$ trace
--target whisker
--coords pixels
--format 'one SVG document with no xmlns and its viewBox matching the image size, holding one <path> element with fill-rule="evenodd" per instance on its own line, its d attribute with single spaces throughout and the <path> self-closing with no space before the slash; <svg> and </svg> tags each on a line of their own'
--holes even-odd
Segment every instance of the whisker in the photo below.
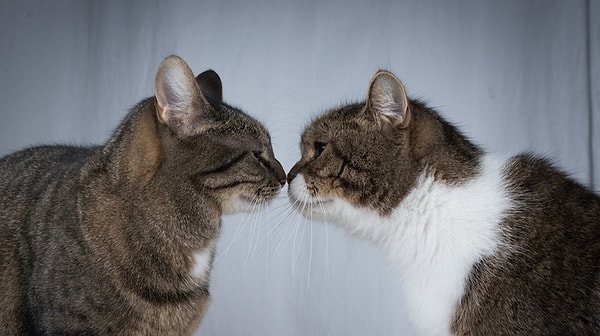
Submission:
<svg viewBox="0 0 600 336">
<path fill-rule="evenodd" d="M 295 269 L 297 258 L 295 250 L 296 250 L 296 241 L 298 234 L 299 228 L 301 225 L 300 221 L 298 220 L 297 219 L 295 226 L 294 236 L 293 240 L 292 251 L 292 274 L 295 274 Z M 298 255 L 299 257 L 299 253 L 298 251 Z M 303 231 L 301 232 L 304 232 L 304 228 Z M 300 246 L 299 249 L 300 251 Z"/>
<path fill-rule="evenodd" d="M 301 218 L 300 214 L 293 208 L 299 203 L 297 200 L 289 206 L 286 210 L 286 212 L 282 222 L 284 224 L 279 225 L 280 230 L 286 222 L 291 219 L 296 219 L 292 223 L 292 225 L 285 226 L 285 228 L 293 227 L 294 229 L 291 230 L 285 239 L 283 233 L 276 245 L 275 250 L 274 260 L 276 260 L 285 247 L 288 245 L 290 240 L 295 233 L 297 234 L 298 225 Z"/>
<path fill-rule="evenodd" d="M 256 230 L 256 216 L 253 216 L 252 219 L 251 229 L 249 234 L 248 245 L 248 249 L 244 260 L 244 264 L 243 268 L 244 272 L 246 270 L 248 261 L 250 257 L 251 251 L 252 253 L 253 238 L 255 234 Z M 253 200 L 250 213 L 254 213 L 257 209 L 257 202 Z"/>
<path fill-rule="evenodd" d="M 313 215 L 312 217 L 313 211 L 313 205 L 311 202 L 310 207 L 310 236 L 309 245 L 310 243 L 309 256 L 309 260 L 307 274 L 307 285 L 306 296 L 310 295 L 309 294 L 310 286 L 311 271 L 312 267 L 313 245 Z"/>
<path fill-rule="evenodd" d="M 252 257 L 256 256 L 257 252 L 259 248 L 259 243 L 262 230 L 263 226 L 267 224 L 268 222 L 269 221 L 264 221 L 264 215 L 265 211 L 260 211 L 260 208 L 259 211 L 257 223 L 256 227 L 257 227 L 256 237 L 254 245 L 254 250 L 252 254 Z"/>
<path fill-rule="evenodd" d="M 329 225 L 325 225 L 325 259 L 326 269 L 328 280 L 332 281 L 331 280 L 331 276 L 329 264 L 329 252 L 328 233 L 328 229 Z M 317 200 L 322 213 L 324 213 L 324 210 L 321 198 L 317 195 Z"/>
<path fill-rule="evenodd" d="M 232 239 L 227 247 L 216 256 L 214 261 L 215 265 L 221 259 L 226 257 L 228 254 L 231 248 L 238 240 L 245 229 L 249 221 L 252 217 L 250 213 L 244 213 L 240 221 L 240 225 L 237 227 Z"/>
<path fill-rule="evenodd" d="M 289 241 L 292 237 L 295 230 L 293 230 L 286 236 L 288 237 L 284 240 L 284 236 L 282 233 L 281 237 L 277 243 L 275 247 L 275 254 L 273 258 L 275 260 L 276 260 L 285 247 L 289 242 Z M 295 210 L 290 208 L 288 211 L 288 213 L 285 218 L 288 219 L 295 219 L 294 223 L 298 224 L 300 216 Z M 283 225 L 281 225 L 280 228 L 283 228 Z M 292 227 L 296 227 L 293 224 Z M 288 227 L 290 226 L 286 226 L 286 228 Z"/>
<path fill-rule="evenodd" d="M 267 242 L 266 253 L 267 259 L 266 257 L 265 274 L 264 273 L 265 278 L 267 278 L 269 273 L 270 273 L 270 267 L 269 252 L 271 248 L 271 244 L 272 230 L 267 230 Z M 266 215 L 266 222 L 271 223 L 273 219 L 272 218 L 272 212 L 268 211 Z"/>
</svg>

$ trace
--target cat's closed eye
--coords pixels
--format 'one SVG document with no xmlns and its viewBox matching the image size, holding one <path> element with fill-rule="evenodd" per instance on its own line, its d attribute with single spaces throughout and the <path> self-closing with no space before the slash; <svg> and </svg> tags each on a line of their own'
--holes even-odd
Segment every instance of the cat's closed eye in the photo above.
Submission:
<svg viewBox="0 0 600 336">
<path fill-rule="evenodd" d="M 327 145 L 326 143 L 316 142 L 315 145 L 315 154 L 313 158 L 314 159 L 318 158 L 323 152 L 325 149 Z"/>
<path fill-rule="evenodd" d="M 261 151 L 253 151 L 253 154 L 257 161 L 258 161 L 263 165 L 267 167 L 269 167 L 269 163 L 267 159 L 264 158 Z"/>
</svg>

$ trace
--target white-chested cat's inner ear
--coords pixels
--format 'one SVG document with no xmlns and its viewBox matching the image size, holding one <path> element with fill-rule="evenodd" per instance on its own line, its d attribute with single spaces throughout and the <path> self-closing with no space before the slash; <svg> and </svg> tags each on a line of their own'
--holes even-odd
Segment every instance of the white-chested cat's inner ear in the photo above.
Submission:
<svg viewBox="0 0 600 336">
<path fill-rule="evenodd" d="M 157 102 L 157 112 L 159 120 L 170 127 L 179 137 L 186 137 L 195 134 L 202 126 L 204 114 L 209 106 L 204 97 L 195 79 L 192 71 L 184 60 L 176 56 L 168 56 L 161 64 L 158 70 L 155 81 L 155 94 Z"/>
<path fill-rule="evenodd" d="M 408 126 L 410 122 L 410 111 L 408 107 L 408 98 L 404 86 L 396 76 L 389 72 L 381 70 L 376 73 L 371 80 L 368 96 L 367 105 L 368 108 L 378 122 L 390 124 L 396 127 L 404 128 Z"/>
</svg>

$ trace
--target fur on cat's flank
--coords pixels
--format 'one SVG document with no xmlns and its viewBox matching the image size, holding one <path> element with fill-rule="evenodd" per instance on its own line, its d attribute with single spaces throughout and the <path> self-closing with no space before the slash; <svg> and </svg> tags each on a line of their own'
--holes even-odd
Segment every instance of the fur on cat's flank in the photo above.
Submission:
<svg viewBox="0 0 600 336">
<path fill-rule="evenodd" d="M 180 57 L 170 56 L 160 64 L 155 83 L 155 95 L 134 106 L 105 146 L 91 147 L 45 146 L 26 149 L 3 158 L 0 163 L 0 335 L 191 335 L 197 327 L 209 304 L 209 277 L 222 214 L 251 209 L 272 199 L 285 183 L 285 173 L 273 153 L 268 133 L 260 123 L 222 101 L 221 80 L 214 71 L 208 70 L 195 78 L 187 64 Z"/>
<path fill-rule="evenodd" d="M 347 106 L 327 112 L 312 122 L 303 133 L 301 141 L 302 159 L 288 172 L 289 196 L 298 209 L 309 218 L 320 218 L 344 227 L 355 236 L 372 242 L 385 252 L 399 272 L 415 330 L 422 335 L 600 335 L 600 198 L 564 174 L 545 159 L 527 153 L 505 158 L 493 157 L 485 153 L 433 110 L 420 102 L 409 99 L 401 82 L 391 73 L 382 70 L 372 78 L 366 102 Z"/>
</svg>

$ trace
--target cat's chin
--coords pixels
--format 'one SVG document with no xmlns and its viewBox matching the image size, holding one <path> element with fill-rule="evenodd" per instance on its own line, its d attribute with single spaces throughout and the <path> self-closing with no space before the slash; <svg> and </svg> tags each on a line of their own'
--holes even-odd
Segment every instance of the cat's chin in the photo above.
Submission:
<svg viewBox="0 0 600 336">
<path fill-rule="evenodd" d="M 269 202 L 264 200 L 259 201 L 250 199 L 243 196 L 239 196 L 239 197 L 223 208 L 223 214 L 225 215 L 239 213 L 255 213 L 264 210 Z"/>
</svg>

